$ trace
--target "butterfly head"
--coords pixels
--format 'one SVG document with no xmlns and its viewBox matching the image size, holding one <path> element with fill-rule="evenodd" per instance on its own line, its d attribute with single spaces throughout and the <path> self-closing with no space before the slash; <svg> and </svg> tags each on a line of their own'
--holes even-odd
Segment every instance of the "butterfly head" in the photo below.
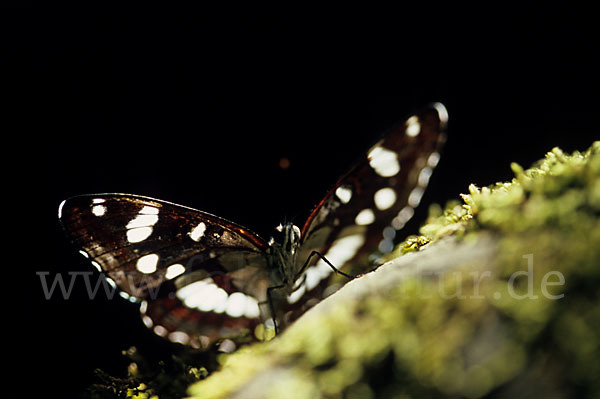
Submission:
<svg viewBox="0 0 600 399">
<path fill-rule="evenodd" d="M 295 276 L 293 275 L 294 271 L 292 265 L 294 265 L 297 251 L 300 245 L 301 235 L 300 229 L 289 221 L 288 223 L 282 224 L 276 227 L 270 240 L 269 244 L 272 250 L 273 258 L 273 266 L 278 268 L 285 283 L 291 283 Z"/>
</svg>

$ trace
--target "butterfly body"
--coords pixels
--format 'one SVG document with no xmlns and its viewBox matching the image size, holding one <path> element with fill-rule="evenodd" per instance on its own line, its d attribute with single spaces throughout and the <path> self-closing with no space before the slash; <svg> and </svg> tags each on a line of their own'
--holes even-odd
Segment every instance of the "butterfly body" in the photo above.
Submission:
<svg viewBox="0 0 600 399">
<path fill-rule="evenodd" d="M 276 227 L 275 232 L 269 241 L 269 264 L 271 269 L 277 272 L 280 283 L 288 294 L 292 293 L 297 274 L 299 270 L 297 266 L 297 253 L 301 243 L 301 229 L 292 223 L 285 223 Z"/>
<path fill-rule="evenodd" d="M 68 237 L 84 256 L 120 289 L 121 296 L 139 303 L 143 322 L 157 334 L 174 341 L 198 347 L 206 347 L 225 338 L 276 326 L 283 328 L 296 319 L 306 310 L 348 281 L 344 274 L 353 276 L 371 269 L 377 255 L 391 251 L 396 233 L 412 216 L 439 156 L 447 115 L 444 107 L 437 102 L 390 129 L 326 194 L 310 213 L 301 227 L 287 222 L 278 226 L 268 241 L 244 227 L 212 214 L 157 199 L 128 194 L 98 194 L 77 196 L 66 200 L 59 206 L 59 218 Z"/>
</svg>

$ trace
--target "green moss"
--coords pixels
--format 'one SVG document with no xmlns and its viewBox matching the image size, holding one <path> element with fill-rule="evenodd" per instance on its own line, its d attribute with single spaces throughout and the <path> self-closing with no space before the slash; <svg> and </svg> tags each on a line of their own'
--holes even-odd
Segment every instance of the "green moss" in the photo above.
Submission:
<svg viewBox="0 0 600 399">
<path fill-rule="evenodd" d="M 395 257 L 410 252 L 427 253 L 426 249 L 449 236 L 463 243 L 491 236 L 495 244 L 494 256 L 484 265 L 466 262 L 436 279 L 408 277 L 390 291 L 373 293 L 365 299 L 337 304 L 320 317 L 303 320 L 272 342 L 252 346 L 229 357 L 222 370 L 191 387 L 190 395 L 200 398 L 225 398 L 236 392 L 246 398 L 260 380 L 260 397 L 274 398 L 287 397 L 306 398 L 399 397 L 481 397 L 490 394 L 517 396 L 534 389 L 584 397 L 597 397 L 600 393 L 600 364 L 597 360 L 600 350 L 600 308 L 598 301 L 600 290 L 600 224 L 600 142 L 596 142 L 587 152 L 568 155 L 555 148 L 533 167 L 526 170 L 515 164 L 511 166 L 516 176 L 512 181 L 482 188 L 471 186 L 460 202 L 452 201 L 443 209 L 433 206 L 428 221 L 420 230 L 421 236 L 411 237 L 398 247 Z M 491 277 L 481 280 L 463 278 L 487 270 Z"/>
</svg>

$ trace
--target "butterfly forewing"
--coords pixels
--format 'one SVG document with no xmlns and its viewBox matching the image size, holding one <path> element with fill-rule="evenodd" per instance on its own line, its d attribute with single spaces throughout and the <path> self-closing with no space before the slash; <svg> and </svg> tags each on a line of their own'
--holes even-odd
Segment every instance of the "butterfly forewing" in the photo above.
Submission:
<svg viewBox="0 0 600 399">
<path fill-rule="evenodd" d="M 159 334 L 180 333 L 176 337 L 197 333 L 204 343 L 257 324 L 259 317 L 258 303 L 266 301 L 266 288 L 270 285 L 264 252 L 268 245 L 258 236 L 239 226 L 210 214 L 163 201 L 133 195 L 105 194 L 74 197 L 65 201 L 60 208 L 60 220 L 69 238 L 94 265 L 116 283 L 119 288 L 132 298 L 146 301 L 143 306 L 144 322 Z"/>
<path fill-rule="evenodd" d="M 304 261 L 313 250 L 319 251 L 336 267 L 353 275 L 370 270 L 373 266 L 371 260 L 382 254 L 392 250 L 396 234 L 412 216 L 415 208 L 419 203 L 432 172 L 439 159 L 439 150 L 445 138 L 444 131 L 448 115 L 442 104 L 435 103 L 406 119 L 389 130 L 326 195 L 311 213 L 302 229 L 303 242 L 299 262 Z M 304 277 L 307 293 L 314 288 L 327 291 L 328 281 L 332 275 L 332 269 L 315 256 Z"/>
</svg>

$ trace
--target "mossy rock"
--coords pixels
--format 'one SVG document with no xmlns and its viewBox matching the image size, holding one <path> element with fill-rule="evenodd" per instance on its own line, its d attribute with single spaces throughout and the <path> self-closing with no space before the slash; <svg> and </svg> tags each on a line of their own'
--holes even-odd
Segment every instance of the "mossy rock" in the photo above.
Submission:
<svg viewBox="0 0 600 399">
<path fill-rule="evenodd" d="M 449 203 L 443 211 L 439 206 L 431 207 L 429 220 L 420 230 L 421 236 L 407 238 L 380 268 L 352 281 L 310 310 L 273 341 L 246 346 L 232 354 L 222 355 L 220 368 L 189 387 L 187 394 L 195 398 L 422 398 L 441 397 L 456 398 L 571 397 L 600 398 L 600 223 L 600 142 L 595 142 L 587 152 L 568 155 L 556 148 L 528 171 L 513 163 L 515 178 L 510 182 L 482 188 L 471 186 L 461 200 Z M 132 391 L 130 396 L 159 393 L 148 380 L 143 390 Z"/>
</svg>

